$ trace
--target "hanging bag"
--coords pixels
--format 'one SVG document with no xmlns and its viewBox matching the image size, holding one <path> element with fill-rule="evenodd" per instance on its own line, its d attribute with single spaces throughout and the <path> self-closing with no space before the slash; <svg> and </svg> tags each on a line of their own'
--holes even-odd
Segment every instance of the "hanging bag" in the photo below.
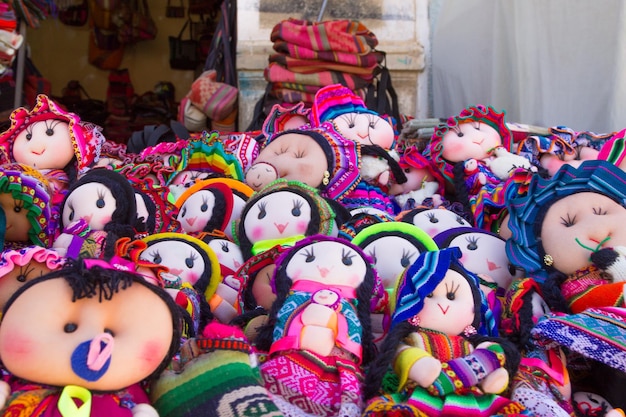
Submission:
<svg viewBox="0 0 626 417">
<path fill-rule="evenodd" d="M 201 61 L 200 59 L 198 42 L 192 38 L 190 26 L 190 19 L 187 19 L 181 30 L 177 36 L 169 36 L 169 48 L 170 54 L 169 61 L 171 69 L 188 70 L 195 70 Z M 183 40 L 183 35 L 189 26 L 189 38 Z"/>
<path fill-rule="evenodd" d="M 130 44 L 148 40 L 155 40 L 158 31 L 156 24 L 150 14 L 147 0 L 132 0 L 123 2 L 113 17 L 113 23 L 117 26 L 118 40 L 123 44 Z"/>
<path fill-rule="evenodd" d="M 185 7 L 183 3 L 183 0 L 178 0 L 178 5 L 176 5 L 172 4 L 177 0 L 169 0 L 167 1 L 166 12 L 166 17 L 171 18 L 181 18 L 185 16 Z"/>
</svg>

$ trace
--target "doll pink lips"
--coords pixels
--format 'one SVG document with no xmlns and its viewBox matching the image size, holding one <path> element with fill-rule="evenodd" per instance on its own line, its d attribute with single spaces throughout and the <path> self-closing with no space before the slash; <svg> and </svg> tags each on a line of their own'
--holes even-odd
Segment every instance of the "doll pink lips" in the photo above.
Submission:
<svg viewBox="0 0 626 417">
<path fill-rule="evenodd" d="M 323 268 L 318 267 L 318 270 L 324 279 L 327 276 L 330 271 L 330 269 L 321 267 Z"/>
<path fill-rule="evenodd" d="M 274 223 L 275 227 L 278 229 L 279 233 L 281 233 L 282 234 L 288 225 L 289 223 L 282 224 L 278 224 Z"/>
<path fill-rule="evenodd" d="M 192 218 L 187 218 L 185 219 L 188 225 L 193 226 L 193 225 L 195 222 L 197 218 L 198 217 L 190 217 Z"/>
<path fill-rule="evenodd" d="M 448 309 L 449 311 L 449 306 L 445 307 L 445 310 L 439 303 L 438 305 L 440 309 L 444 315 L 447 314 Z"/>
<path fill-rule="evenodd" d="M 499 266 L 494 262 L 487 260 L 487 266 L 490 271 L 492 271 L 496 269 L 500 269 L 501 267 Z"/>
<path fill-rule="evenodd" d="M 43 154 L 45 151 L 45 149 L 44 149 L 39 152 L 33 150 L 33 151 L 30 152 L 32 153 L 39 156 Z"/>
</svg>

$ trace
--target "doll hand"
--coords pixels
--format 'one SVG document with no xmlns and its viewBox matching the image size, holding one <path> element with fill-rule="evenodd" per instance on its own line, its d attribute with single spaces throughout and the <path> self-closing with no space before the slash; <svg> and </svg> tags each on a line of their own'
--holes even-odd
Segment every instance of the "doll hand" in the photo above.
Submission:
<svg viewBox="0 0 626 417">
<path fill-rule="evenodd" d="M 412 365 L 409 371 L 409 378 L 422 387 L 425 388 L 433 384 L 441 372 L 442 366 L 441 362 L 433 356 L 427 356 L 420 359 Z"/>
<path fill-rule="evenodd" d="M 307 325 L 302 328 L 300 336 L 300 349 L 307 350 L 316 353 L 322 356 L 329 356 L 331 353 L 335 345 L 335 333 L 332 329 L 325 327 L 311 325 Z"/>
<path fill-rule="evenodd" d="M 499 147 L 494 150 L 494 158 L 487 161 L 487 164 L 493 173 L 502 180 L 507 179 L 512 171 L 517 168 L 524 168 L 529 170 L 533 170 L 532 165 L 528 159 L 522 156 L 510 152 L 503 147 Z"/>
<path fill-rule="evenodd" d="M 301 320 L 304 325 L 313 325 L 327 327 L 332 327 L 332 326 L 336 319 L 336 315 L 335 311 L 328 307 L 320 304 L 309 304 L 304 310 L 301 317 Z"/>
<path fill-rule="evenodd" d="M 11 391 L 10 387 L 8 383 L 4 381 L 0 381 L 0 409 L 4 408 L 5 404 L 6 406 L 6 401 L 9 396 Z"/>
<path fill-rule="evenodd" d="M 159 415 L 155 408 L 150 405 L 146 403 L 141 403 L 132 408 L 132 411 L 133 417 L 159 417 Z"/>
<path fill-rule="evenodd" d="M 487 394 L 500 394 L 507 388 L 509 380 L 509 376 L 508 371 L 504 368 L 498 368 L 492 372 L 483 379 L 479 385 L 483 392 Z"/>
<path fill-rule="evenodd" d="M 71 243 L 74 237 L 73 235 L 66 233 L 61 233 L 56 239 L 53 243 L 52 248 L 58 252 L 61 256 L 65 257 L 67 253 L 67 250 Z"/>
<path fill-rule="evenodd" d="M 594 265 L 610 274 L 614 282 L 626 282 L 626 247 L 622 246 L 618 246 L 613 248 L 604 248 L 592 253 L 591 256 L 591 260 Z"/>
</svg>

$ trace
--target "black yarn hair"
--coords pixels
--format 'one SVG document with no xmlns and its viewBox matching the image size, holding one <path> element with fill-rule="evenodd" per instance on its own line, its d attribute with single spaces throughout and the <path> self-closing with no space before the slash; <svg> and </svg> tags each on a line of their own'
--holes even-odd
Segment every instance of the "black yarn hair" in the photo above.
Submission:
<svg viewBox="0 0 626 417">
<path fill-rule="evenodd" d="M 471 206 L 469 198 L 469 193 L 465 181 L 465 165 L 463 161 L 460 161 L 454 164 L 453 171 L 453 182 L 455 193 L 454 197 L 456 201 L 462 204 L 464 212 L 472 213 Z M 472 220 L 472 224 L 474 225 L 476 221 Z"/>
<path fill-rule="evenodd" d="M 148 212 L 148 218 L 146 219 L 142 217 L 137 219 L 137 223 L 136 232 L 147 232 L 148 234 L 152 234 L 156 232 L 156 223 L 157 207 L 155 203 L 149 195 L 137 189 L 134 189 L 135 194 L 140 196 L 144 203 Z"/>
<path fill-rule="evenodd" d="M 226 207 L 227 205 L 225 197 L 220 190 L 211 187 L 204 189 L 212 194 L 213 194 L 215 200 L 214 205 L 213 212 L 209 220 L 203 229 L 204 232 L 212 232 L 216 230 L 222 230 L 222 225 L 226 222 L 224 221 L 229 220 L 225 217 L 231 213 L 227 213 Z"/>
<path fill-rule="evenodd" d="M 83 258 L 76 259 L 68 258 L 62 267 L 27 282 L 10 297 L 3 310 L 3 317 L 17 298 L 31 287 L 41 282 L 53 279 L 65 279 L 72 291 L 72 302 L 86 298 L 97 298 L 99 302 L 110 300 L 121 291 L 133 285 L 140 285 L 147 288 L 163 300 L 171 314 L 173 329 L 172 339 L 166 356 L 157 369 L 145 379 L 149 380 L 158 377 L 169 364 L 174 355 L 179 349 L 183 320 L 180 313 L 180 309 L 169 294 L 161 288 L 149 283 L 138 274 L 113 268 L 104 268 L 100 266 L 87 267 Z"/>
<path fill-rule="evenodd" d="M 267 193 L 254 194 L 245 204 L 240 217 L 237 227 L 237 237 L 245 261 L 253 256 L 252 252 L 253 244 L 249 238 L 246 235 L 244 224 L 244 220 L 255 203 L 261 199 L 277 192 L 288 191 L 299 195 L 306 200 L 313 210 L 311 212 L 311 219 L 304 234 L 306 236 L 310 236 L 318 233 L 322 219 L 320 213 L 315 209 L 319 206 L 312 196 L 294 187 L 286 187 L 272 190 Z"/>
<path fill-rule="evenodd" d="M 361 144 L 361 151 L 362 155 L 375 156 L 386 160 L 389 166 L 394 179 L 397 184 L 403 184 L 407 182 L 407 178 L 404 170 L 400 167 L 399 162 L 392 158 L 388 151 L 383 148 L 379 145 L 369 145 Z"/>
<path fill-rule="evenodd" d="M 369 262 L 364 258 L 367 269 L 365 278 L 356 291 L 357 301 L 357 313 L 362 329 L 362 364 L 365 366 L 374 359 L 376 350 L 373 340 L 371 325 L 370 300 L 372 296 L 374 289 L 375 272 Z M 286 257 L 277 268 L 274 274 L 276 291 L 276 298 L 269 312 L 269 316 L 266 324 L 259 329 L 256 345 L 262 351 L 268 352 L 271 346 L 273 339 L 273 330 L 277 322 L 277 316 L 287 297 L 293 281 L 286 275 L 286 268 L 290 260 L 297 250 L 291 249 Z"/>
</svg>

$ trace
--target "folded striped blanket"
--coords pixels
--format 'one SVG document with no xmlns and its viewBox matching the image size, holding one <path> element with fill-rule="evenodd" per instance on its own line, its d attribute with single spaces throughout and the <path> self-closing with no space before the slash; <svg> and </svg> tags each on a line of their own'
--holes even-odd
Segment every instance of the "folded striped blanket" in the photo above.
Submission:
<svg viewBox="0 0 626 417">
<path fill-rule="evenodd" d="M 264 71 L 264 77 L 267 82 L 286 82 L 316 86 L 320 87 L 333 84 L 341 84 L 353 90 L 361 89 L 366 87 L 372 79 L 372 74 L 368 77 L 361 77 L 356 75 L 334 71 L 322 71 L 311 74 L 304 74 L 296 73 L 275 62 L 268 64 Z"/>
<path fill-rule="evenodd" d="M 294 58 L 309 60 L 318 60 L 332 62 L 338 62 L 354 66 L 365 67 L 370 67 L 382 62 L 385 54 L 380 51 L 373 51 L 361 54 L 349 53 L 338 51 L 317 51 L 301 46 L 289 43 L 282 40 L 276 40 L 273 45 L 275 51 L 286 54 Z"/>
<path fill-rule="evenodd" d="M 375 60 L 371 66 L 357 66 L 339 62 L 333 62 L 320 60 L 295 58 L 282 53 L 276 53 L 269 56 L 269 62 L 271 63 L 275 62 L 296 73 L 301 73 L 308 74 L 326 70 L 343 72 L 367 77 L 371 77 L 378 64 Z"/>
</svg>

